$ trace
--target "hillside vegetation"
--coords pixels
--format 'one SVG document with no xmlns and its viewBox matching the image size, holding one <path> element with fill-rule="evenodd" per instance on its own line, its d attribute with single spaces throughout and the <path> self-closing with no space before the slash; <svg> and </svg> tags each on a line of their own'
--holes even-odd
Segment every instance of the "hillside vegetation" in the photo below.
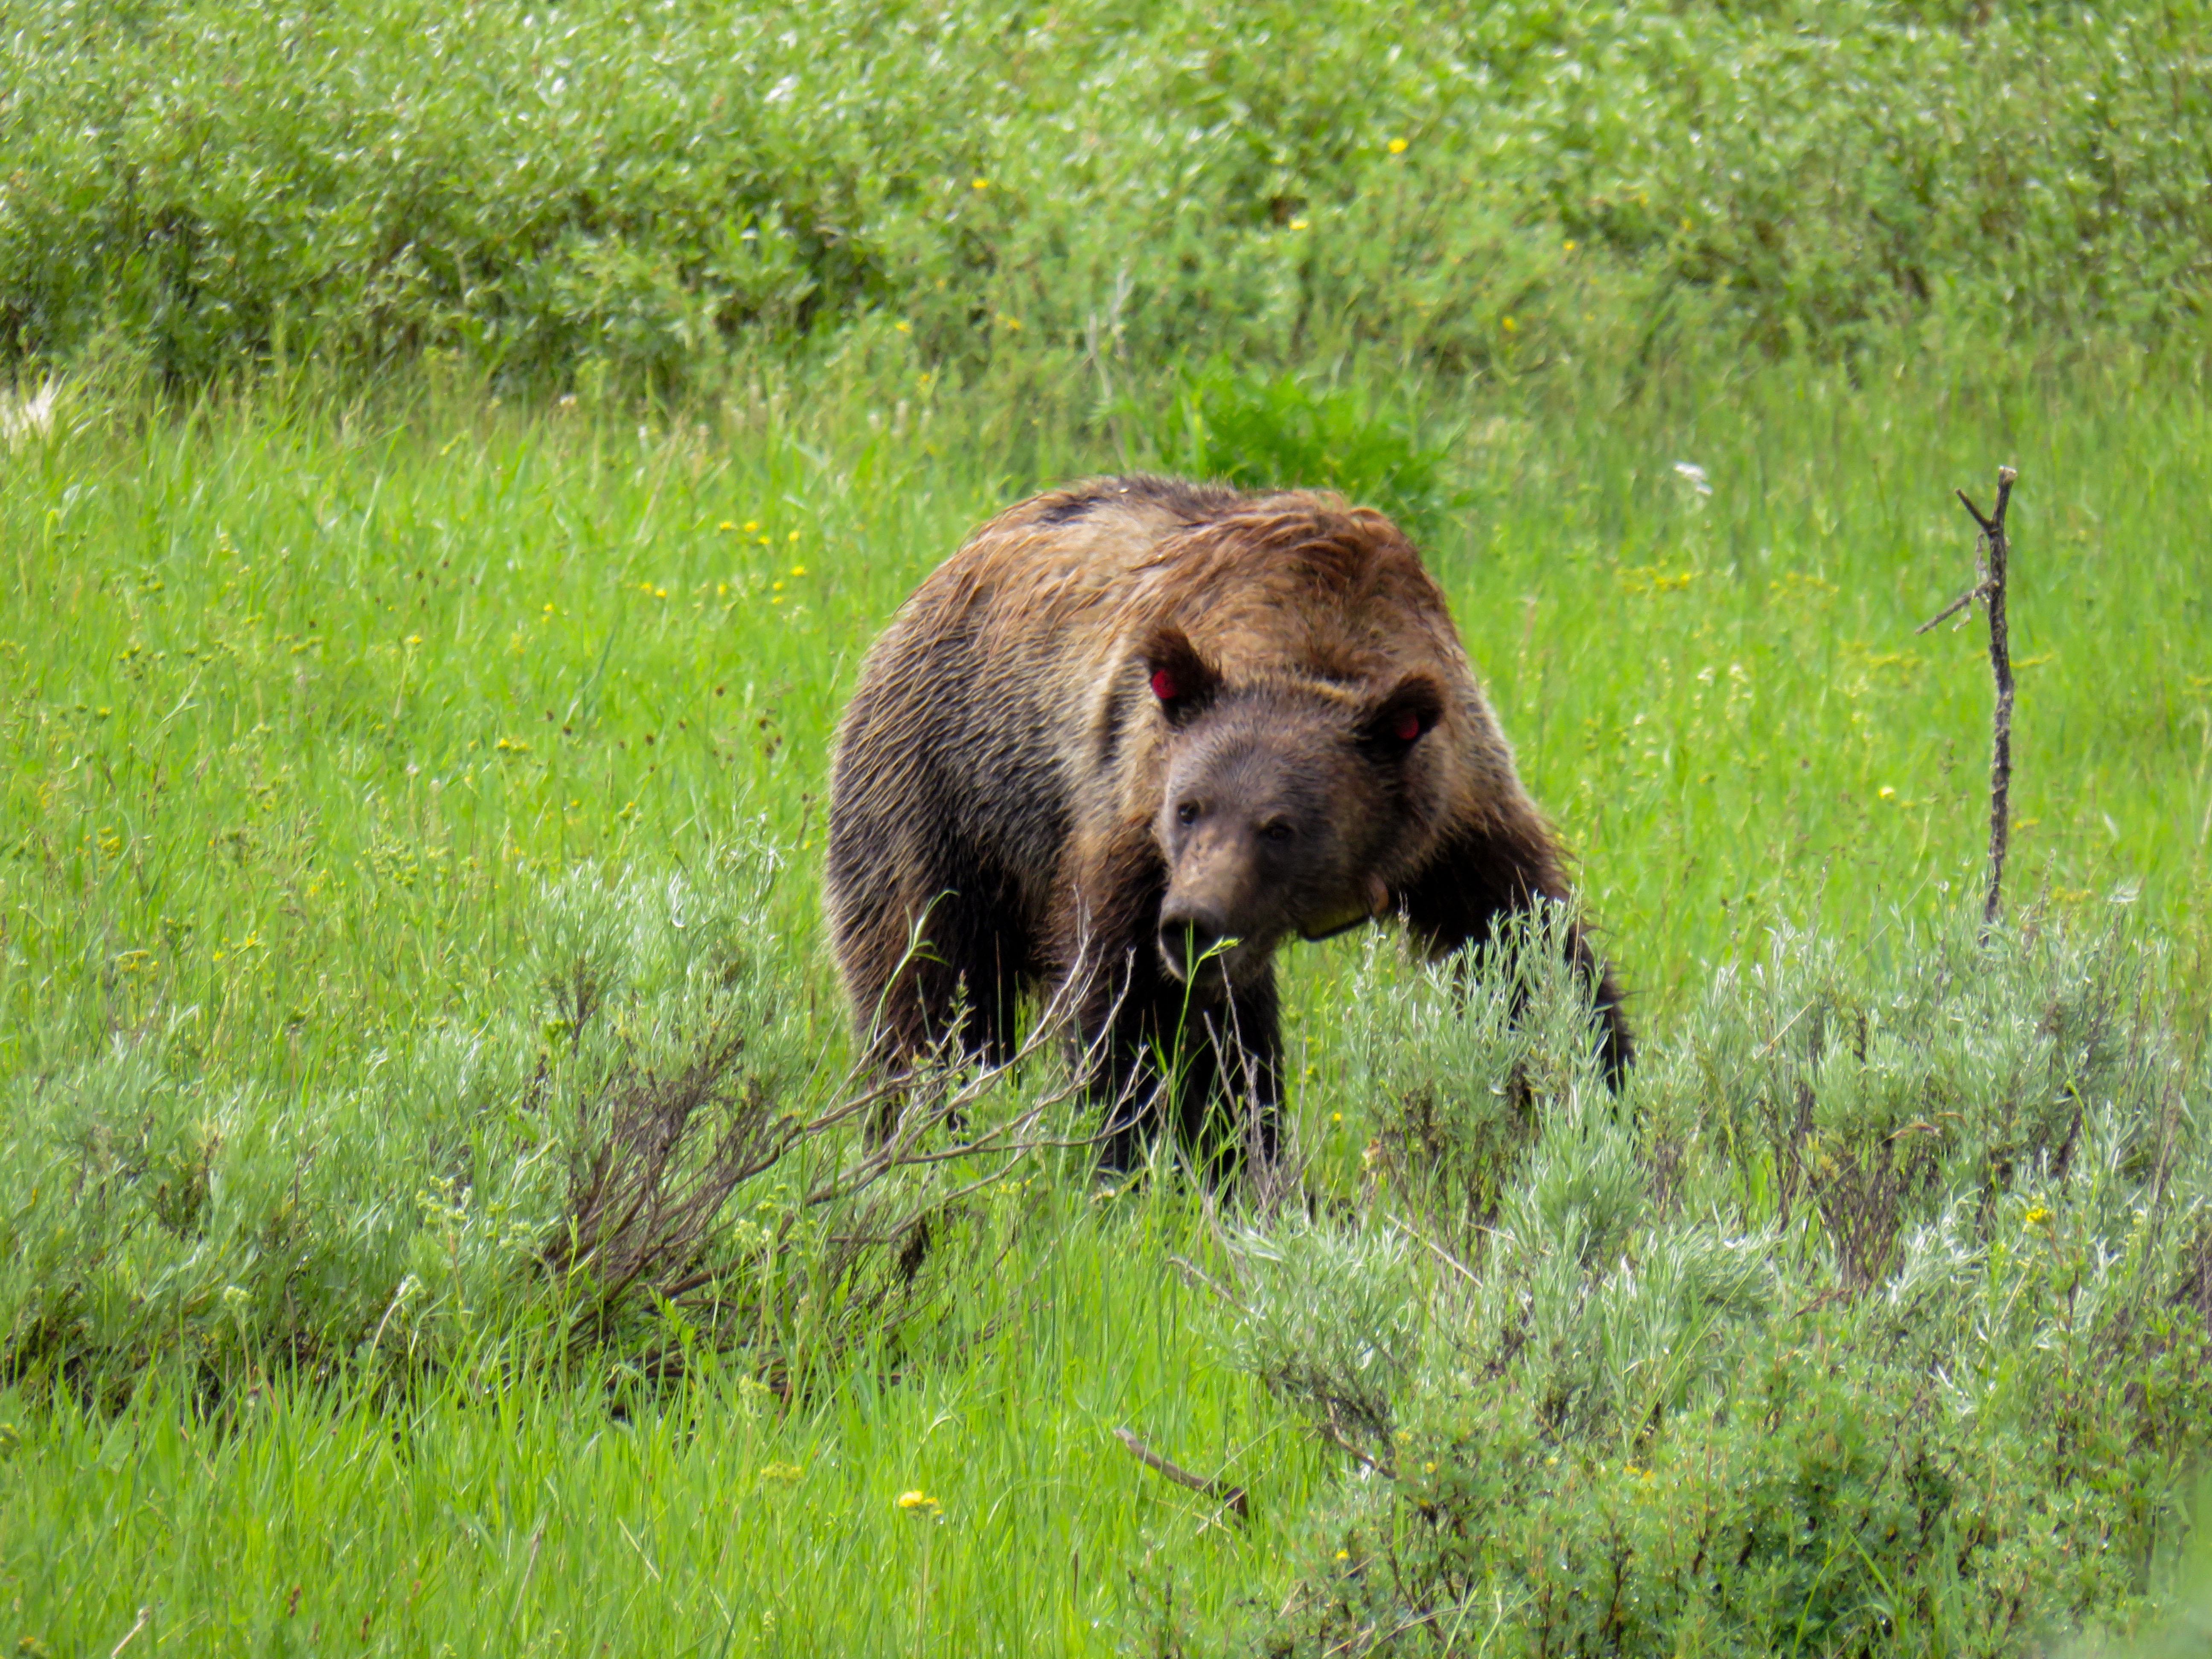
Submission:
<svg viewBox="0 0 2212 1659">
<path fill-rule="evenodd" d="M 11 8 L 0 49 L 0 355 L 58 362 L 102 343 L 191 380 L 309 352 L 358 369 L 436 349 L 530 381 L 610 374 L 669 389 L 713 379 L 728 343 L 793 344 L 858 327 L 897 332 L 927 366 L 966 368 L 1010 344 L 1146 363 L 1212 350 L 1286 362 L 1360 343 L 1410 364 L 1510 374 L 1638 357 L 1674 331 L 1714 329 L 1751 352 L 1851 349 L 1917 319 L 2027 335 L 2092 325 L 2158 337 L 2198 319 L 2212 264 L 2212 90 L 2203 6 L 1774 5 L 922 4 L 823 0 L 738 12 L 698 0 L 451 6 L 416 0 L 287 9 L 185 0 L 105 6 L 33 0 Z"/>
</svg>

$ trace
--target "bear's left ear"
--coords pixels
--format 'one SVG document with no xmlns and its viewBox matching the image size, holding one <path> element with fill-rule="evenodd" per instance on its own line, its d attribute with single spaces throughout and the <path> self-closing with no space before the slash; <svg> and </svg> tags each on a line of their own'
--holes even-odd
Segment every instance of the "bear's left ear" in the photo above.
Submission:
<svg viewBox="0 0 2212 1659">
<path fill-rule="evenodd" d="M 1171 625 L 1160 629 L 1140 655 L 1151 693 L 1172 726 L 1180 725 L 1192 718 L 1210 702 L 1219 683 L 1217 672 L 1202 659 L 1182 630 Z"/>
<path fill-rule="evenodd" d="M 1374 705 L 1360 723 L 1358 740 L 1362 748 L 1378 759 L 1401 759 L 1441 719 L 1444 704 L 1443 691 L 1426 673 L 1415 672 L 1403 678 Z"/>
</svg>

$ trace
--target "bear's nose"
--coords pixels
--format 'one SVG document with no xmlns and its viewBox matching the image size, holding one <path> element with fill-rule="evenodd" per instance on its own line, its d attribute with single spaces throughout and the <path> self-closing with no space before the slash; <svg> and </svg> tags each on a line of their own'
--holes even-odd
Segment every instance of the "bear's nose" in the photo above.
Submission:
<svg viewBox="0 0 2212 1659">
<path fill-rule="evenodd" d="M 1187 977 L 1197 971 L 1206 955 L 1221 944 L 1228 930 L 1222 917 L 1200 906 L 1171 904 L 1163 908 L 1158 932 L 1160 949 L 1170 967 L 1180 976 Z"/>
</svg>

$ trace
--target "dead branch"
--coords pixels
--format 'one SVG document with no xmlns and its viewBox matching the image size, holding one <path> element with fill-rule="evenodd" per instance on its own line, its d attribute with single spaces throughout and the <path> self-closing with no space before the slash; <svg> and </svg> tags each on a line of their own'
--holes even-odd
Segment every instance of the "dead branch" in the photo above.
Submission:
<svg viewBox="0 0 2212 1659">
<path fill-rule="evenodd" d="M 1338 1421 L 1336 1401 L 1326 1401 L 1326 1417 L 1317 1426 L 1328 1439 L 1371 1472 L 1388 1480 L 1395 1480 L 1397 1477 L 1394 1462 L 1380 1461 L 1360 1448 Z"/>
<path fill-rule="evenodd" d="M 836 1170 L 808 1190 L 800 1207 L 812 1207 L 852 1197 L 895 1170 L 1011 1153 L 1018 1158 L 1042 1146 L 1036 1132 L 1048 1111 L 1082 1093 L 1097 1060 L 1097 1042 L 1079 1056 L 1059 1086 L 1032 1102 L 1022 1114 L 953 1147 L 925 1150 L 921 1142 L 931 1129 L 963 1121 L 968 1109 L 1072 1028 L 1081 989 L 1072 980 L 1055 994 L 1017 1050 L 1004 1061 L 963 1074 L 910 1074 L 870 1087 L 815 1118 L 805 1132 L 811 1136 L 858 1117 L 880 1103 L 896 1100 L 898 1109 L 882 1133 L 855 1162 Z"/>
<path fill-rule="evenodd" d="M 1984 515 L 1962 489 L 1954 492 L 1978 525 L 1977 583 L 1915 631 L 1922 635 L 1979 600 L 1984 602 L 1990 623 L 1990 656 L 1996 696 L 1993 720 L 1990 856 L 1990 876 L 1984 908 L 1984 927 L 1995 924 L 2002 912 L 2002 883 L 2008 845 L 2008 795 L 2011 770 L 2010 743 L 2014 686 L 2010 659 L 2006 587 L 2009 550 L 2005 520 L 2016 471 L 2002 465 L 1997 471 L 1997 489 L 1993 513 Z"/>
<path fill-rule="evenodd" d="M 1084 1092 L 1099 1067 L 1097 1045 L 1075 1055 L 1066 1077 L 1009 1119 L 945 1143 L 938 1133 L 968 1123 L 970 1109 L 1074 1028 L 1084 985 L 1071 976 L 1015 1051 L 998 1064 L 960 1070 L 941 1064 L 890 1075 L 863 1058 L 830 1090 L 830 1104 L 811 1115 L 783 1109 L 746 1066 L 748 1031 L 727 1025 L 709 1031 L 682 1067 L 669 1074 L 624 1068 L 577 1099 L 579 1139 L 563 1215 L 543 1248 L 547 1267 L 586 1291 L 586 1313 L 574 1340 L 585 1345 L 610 1329 L 619 1307 L 638 1294 L 671 1304 L 719 1282 L 711 1245 L 734 1193 L 798 1152 L 860 1121 L 884 1122 L 802 1191 L 775 1232 L 779 1250 L 805 1212 L 851 1206 L 871 1224 L 845 1228 L 838 1241 L 848 1255 L 907 1237 L 1046 1149 L 1097 1142 L 1062 1139 L 1045 1128 L 1047 1115 Z M 879 1205 L 866 1194 L 897 1172 L 930 1172 L 940 1165 L 963 1165 L 957 1183 Z"/>
</svg>

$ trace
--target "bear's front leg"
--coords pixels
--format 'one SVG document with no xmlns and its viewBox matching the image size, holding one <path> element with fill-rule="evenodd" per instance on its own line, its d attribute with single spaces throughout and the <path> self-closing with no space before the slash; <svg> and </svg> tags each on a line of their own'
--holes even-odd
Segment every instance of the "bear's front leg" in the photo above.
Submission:
<svg viewBox="0 0 2212 1659">
<path fill-rule="evenodd" d="M 1176 1094 L 1176 1118 L 1181 1140 L 1212 1188 L 1231 1182 L 1248 1160 L 1261 1170 L 1272 1166 L 1278 1154 L 1282 1093 L 1279 1007 L 1272 965 L 1219 1004 L 1186 1014 L 1182 1048 L 1189 1059 Z"/>
<path fill-rule="evenodd" d="M 1217 1003 L 1194 1003 L 1185 987 L 1138 952 L 1109 995 L 1087 1010 L 1081 1033 L 1091 1070 L 1087 1092 L 1101 1115 L 1100 1168 L 1125 1174 L 1141 1164 L 1158 1134 L 1169 1130 L 1210 1188 L 1231 1181 L 1248 1159 L 1263 1166 L 1273 1163 L 1279 1149 L 1281 1093 L 1281 1048 L 1278 998 L 1271 969 Z"/>
</svg>

